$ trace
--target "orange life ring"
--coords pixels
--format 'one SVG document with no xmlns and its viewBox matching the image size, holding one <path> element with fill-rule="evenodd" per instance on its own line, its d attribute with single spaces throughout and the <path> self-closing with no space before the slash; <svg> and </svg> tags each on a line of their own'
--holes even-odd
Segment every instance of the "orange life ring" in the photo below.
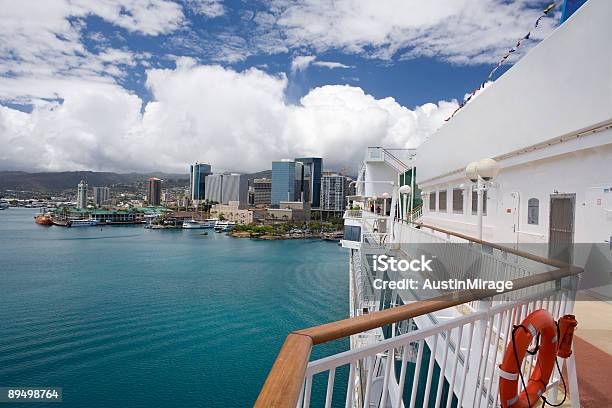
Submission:
<svg viewBox="0 0 612 408">
<path fill-rule="evenodd" d="M 541 309 L 534 312 L 527 316 L 520 326 L 516 327 L 512 332 L 514 340 L 511 338 L 504 354 L 499 374 L 499 391 L 502 408 L 522 408 L 535 407 L 540 397 L 545 391 L 554 368 L 557 355 L 557 328 L 554 319 L 550 313 Z M 525 390 L 518 395 L 519 371 L 532 339 L 536 337 L 539 332 L 540 338 L 537 359 L 537 363 L 533 369 Z"/>
</svg>

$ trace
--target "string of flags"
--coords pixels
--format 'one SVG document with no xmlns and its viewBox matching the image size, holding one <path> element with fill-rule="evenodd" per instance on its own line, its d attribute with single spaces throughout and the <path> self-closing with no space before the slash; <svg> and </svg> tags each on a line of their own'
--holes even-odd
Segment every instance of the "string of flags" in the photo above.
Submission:
<svg viewBox="0 0 612 408">
<path fill-rule="evenodd" d="M 504 64 L 507 59 L 520 48 L 524 41 L 529 40 L 531 34 L 530 30 L 525 36 L 521 37 L 513 47 L 502 57 L 498 63 L 490 72 L 485 81 L 484 81 L 468 95 L 455 111 L 444 121 L 448 121 L 474 97 L 477 92 L 485 88 L 487 82 L 491 81 L 496 71 Z M 548 15 L 550 11 L 554 9 L 558 2 L 553 2 L 545 8 L 542 13 L 535 22 L 534 29 L 538 27 L 540 21 Z"/>
</svg>

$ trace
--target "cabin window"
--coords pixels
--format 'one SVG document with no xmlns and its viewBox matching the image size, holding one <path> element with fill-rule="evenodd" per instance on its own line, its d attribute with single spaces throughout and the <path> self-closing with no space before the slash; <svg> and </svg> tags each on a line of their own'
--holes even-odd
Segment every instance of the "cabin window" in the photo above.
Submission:
<svg viewBox="0 0 612 408">
<path fill-rule="evenodd" d="M 539 224 L 539 200 L 536 198 L 530 198 L 528 201 L 528 224 L 537 225 Z"/>
<path fill-rule="evenodd" d="M 477 214 L 477 201 L 478 193 L 476 189 L 477 188 L 473 188 L 471 193 L 472 209 L 472 214 L 475 215 Z M 483 192 L 483 208 L 482 206 L 483 215 L 487 215 L 487 192 L 485 189 Z"/>
<path fill-rule="evenodd" d="M 455 188 L 457 189 L 453 189 L 453 212 L 462 214 L 463 212 L 463 204 L 464 190 L 460 188 Z"/>
<path fill-rule="evenodd" d="M 445 190 L 441 190 L 440 192 L 439 190 L 438 207 L 440 212 L 446 212 L 447 210 L 447 191 Z"/>
<path fill-rule="evenodd" d="M 432 211 L 436 211 L 436 201 L 437 195 L 435 191 L 429 194 L 429 210 Z"/>
</svg>

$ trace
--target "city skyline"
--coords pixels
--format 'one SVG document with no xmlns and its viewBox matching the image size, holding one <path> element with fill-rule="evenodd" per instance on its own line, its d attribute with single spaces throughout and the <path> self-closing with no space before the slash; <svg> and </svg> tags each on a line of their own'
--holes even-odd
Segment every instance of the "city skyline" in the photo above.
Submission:
<svg viewBox="0 0 612 408">
<path fill-rule="evenodd" d="M 309 207 L 326 211 L 341 211 L 346 203 L 347 190 L 343 187 L 339 191 L 336 186 L 331 189 L 323 186 L 330 177 L 338 179 L 342 185 L 348 185 L 351 177 L 343 173 L 323 170 L 323 158 L 315 157 L 303 157 L 294 159 L 284 159 L 271 162 L 270 169 L 248 174 L 220 171 L 213 172 L 213 167 L 210 163 L 198 162 L 189 165 L 189 180 L 183 179 L 188 183 L 181 193 L 177 194 L 179 179 L 169 189 L 164 187 L 164 180 L 155 176 L 147 177 L 145 181 L 146 192 L 139 205 L 150 206 L 158 206 L 162 203 L 172 202 L 180 207 L 192 207 L 197 209 L 200 205 L 222 204 L 227 206 L 236 203 L 241 209 L 265 206 L 277 208 L 283 203 L 308 203 Z M 76 207 L 80 209 L 88 209 L 88 198 L 92 199 L 94 207 L 116 206 L 118 200 L 111 200 L 111 185 L 95 185 L 89 188 L 86 177 L 82 177 L 77 187 Z M 283 168 L 279 174 L 278 166 L 292 165 L 289 173 Z M 131 196 L 131 205 L 136 204 L 137 194 Z"/>
</svg>

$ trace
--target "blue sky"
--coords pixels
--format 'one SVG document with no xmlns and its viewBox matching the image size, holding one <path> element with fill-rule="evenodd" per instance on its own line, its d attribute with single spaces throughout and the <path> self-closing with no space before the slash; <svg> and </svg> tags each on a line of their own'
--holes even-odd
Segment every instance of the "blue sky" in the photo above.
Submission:
<svg viewBox="0 0 612 408">
<path fill-rule="evenodd" d="M 127 48 L 133 51 L 151 53 L 147 60 L 155 67 L 169 68 L 174 66 L 174 56 L 190 56 L 205 64 L 220 64 L 240 70 L 256 67 L 270 73 L 290 73 L 292 60 L 297 55 L 310 55 L 312 51 L 305 48 L 274 53 L 259 50 L 256 46 L 249 50 L 248 42 L 253 36 L 250 31 L 255 25 L 247 17 L 265 9 L 265 2 L 227 1 L 222 3 L 224 14 L 213 18 L 195 13 L 188 6 L 183 10 L 190 24 L 187 28 L 167 34 L 148 36 L 121 28 L 96 16 L 84 18 L 85 34 L 83 42 L 89 50 L 94 52 L 108 46 L 119 48 Z M 309 89 L 328 84 L 347 84 L 359 86 L 368 93 L 378 98 L 391 96 L 404 106 L 412 107 L 433 101 L 459 99 L 484 80 L 494 64 L 493 60 L 475 64 L 458 64 L 439 58 L 423 56 L 412 59 L 393 58 L 387 59 L 372 58 L 340 49 L 330 49 L 317 55 L 318 60 L 338 62 L 349 67 L 332 69 L 313 65 L 305 72 L 290 77 L 287 98 L 296 103 Z M 245 58 L 235 61 L 220 58 L 213 48 L 228 46 L 223 42 L 228 30 L 244 40 L 245 48 L 235 52 Z M 146 68 L 140 65 L 128 70 L 128 74 L 120 82 L 126 87 L 136 92 L 147 101 L 150 97 L 144 84 Z M 101 35 L 105 40 L 99 41 L 91 39 L 88 35 Z M 544 1 L 533 7 L 534 11 L 542 8 L 548 3 Z M 532 21 L 527 20 L 523 22 L 526 28 Z M 511 43 L 503 44 L 499 47 L 511 47 Z M 510 64 L 498 72 L 502 74 Z"/>
<path fill-rule="evenodd" d="M 33 168 L 40 170 L 88 169 L 125 171 L 154 169 L 179 170 L 194 160 L 209 161 L 219 169 L 250 170 L 265 168 L 271 159 L 319 154 L 331 168 L 355 163 L 366 145 L 385 144 L 395 147 L 415 147 L 439 127 L 467 93 L 483 81 L 498 59 L 529 30 L 548 2 L 535 0 L 442 0 L 434 2 L 414 0 L 355 1 L 347 0 L 181 0 L 61 0 L 12 2 L 0 0 L 0 131 L 0 138 L 12 148 L 0 154 L 0 169 Z M 559 6 L 540 26 L 500 74 L 558 26 Z"/>
</svg>

